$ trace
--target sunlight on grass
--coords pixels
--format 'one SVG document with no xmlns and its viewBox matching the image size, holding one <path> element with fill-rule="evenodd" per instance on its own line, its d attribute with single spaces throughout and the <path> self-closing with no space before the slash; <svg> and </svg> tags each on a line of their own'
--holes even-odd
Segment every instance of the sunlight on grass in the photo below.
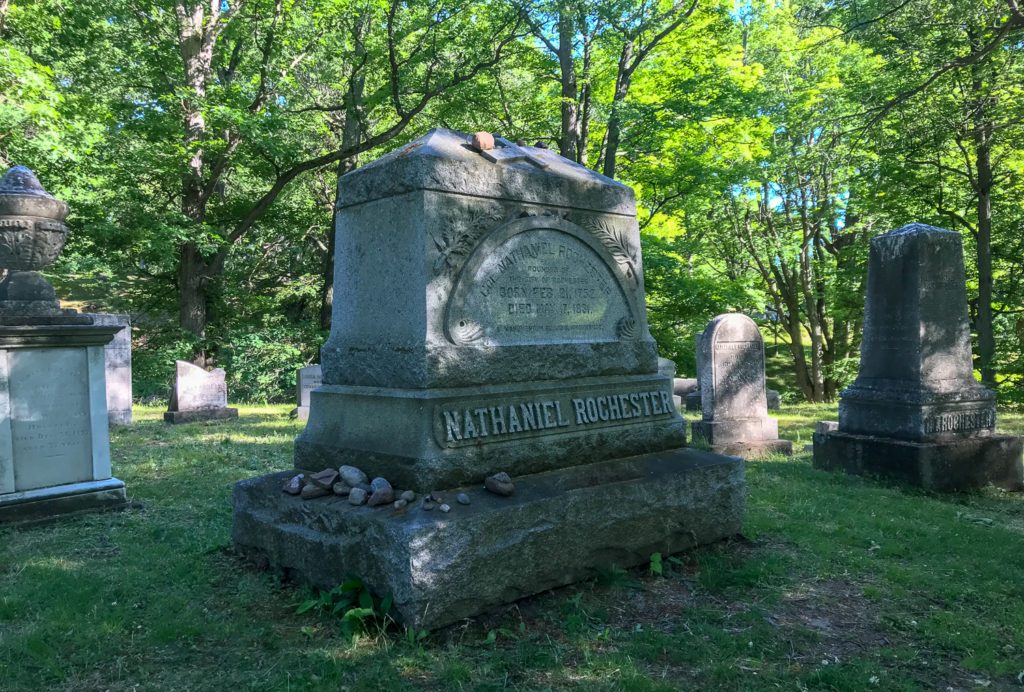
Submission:
<svg viewBox="0 0 1024 692">
<path fill-rule="evenodd" d="M 302 425 L 288 418 L 289 406 L 241 406 L 239 421 L 168 426 L 162 422 L 163 407 L 135 407 L 136 425 L 112 431 L 114 474 L 126 481 L 134 507 L 123 513 L 82 516 L 39 528 L 0 530 L 0 674 L 4 691 L 49 689 L 257 689 L 261 690 L 512 689 L 662 690 L 677 689 L 964 689 L 984 681 L 994 689 L 1012 688 L 1024 666 L 1024 581 L 1019 578 L 1019 557 L 1024 551 L 1024 495 L 991 490 L 968 495 L 941 496 L 815 469 L 798 442 L 796 455 L 747 464 L 748 495 L 743 537 L 664 558 L 662 578 L 643 568 L 538 595 L 421 638 L 398 627 L 350 639 L 330 615 L 295 614 L 306 592 L 231 555 L 231 485 L 238 480 L 291 467 L 294 440 Z M 808 442 L 818 420 L 836 420 L 836 406 L 785 406 L 778 416 L 783 437 Z M 1024 432 L 1024 415 L 1000 415 L 1002 430 Z"/>
</svg>

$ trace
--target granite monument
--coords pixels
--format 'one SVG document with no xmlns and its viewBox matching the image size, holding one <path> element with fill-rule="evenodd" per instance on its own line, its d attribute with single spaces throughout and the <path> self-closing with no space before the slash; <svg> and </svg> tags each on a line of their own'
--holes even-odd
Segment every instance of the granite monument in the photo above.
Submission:
<svg viewBox="0 0 1024 692">
<path fill-rule="evenodd" d="M 0 182 L 0 266 L 6 274 L 0 284 L 0 523 L 24 523 L 72 513 L 122 508 L 126 505 L 125 484 L 111 475 L 106 398 L 104 348 L 120 327 L 96 324 L 91 317 L 60 306 L 52 286 L 36 271 L 51 264 L 61 251 L 69 231 L 63 222 L 68 212 L 68 205 L 46 192 L 30 169 L 18 166 L 10 169 Z"/>
<path fill-rule="evenodd" d="M 792 454 L 792 442 L 778 438 L 778 421 L 767 414 L 763 339 L 754 321 L 742 313 L 718 315 L 706 328 L 700 341 L 701 351 L 699 380 L 702 399 L 702 421 L 692 423 L 693 439 L 703 439 L 715 452 L 751 458 L 757 458 L 773 453 Z"/>
<path fill-rule="evenodd" d="M 872 239 L 870 247 L 864 329 L 858 375 L 853 384 L 840 394 L 838 430 L 824 429 L 814 435 L 814 465 L 818 468 L 879 476 L 940 491 L 968 490 L 988 485 L 1017 490 L 1023 488 L 1022 437 L 996 434 L 996 396 L 974 379 L 961 236 L 955 232 L 920 224 L 911 224 Z"/>
<path fill-rule="evenodd" d="M 295 471 L 242 481 L 234 487 L 234 547 L 326 589 L 354 573 L 379 594 L 392 593 L 396 618 L 412 628 L 439 627 L 524 596 L 583 578 L 597 567 L 645 564 L 653 551 L 669 553 L 734 534 L 741 527 L 745 490 L 743 460 L 685 448 L 685 422 L 672 407 L 672 380 L 658 373 L 657 353 L 647 323 L 633 190 L 544 149 L 438 129 L 339 179 L 332 334 L 321 351 L 324 385 L 311 392 L 309 422 L 295 443 Z M 332 496 L 302 500 L 303 479 L 333 469 L 347 479 Z M 400 498 L 375 510 L 370 499 L 382 493 Z"/>
</svg>

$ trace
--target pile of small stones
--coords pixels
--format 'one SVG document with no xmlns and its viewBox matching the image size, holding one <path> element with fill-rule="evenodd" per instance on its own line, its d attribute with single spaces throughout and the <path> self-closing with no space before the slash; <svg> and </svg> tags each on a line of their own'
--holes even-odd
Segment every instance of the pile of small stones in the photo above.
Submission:
<svg viewBox="0 0 1024 692">
<path fill-rule="evenodd" d="M 377 477 L 370 480 L 366 473 L 354 466 L 344 465 L 337 469 L 330 468 L 311 474 L 297 474 L 286 481 L 282 491 L 306 500 L 333 495 L 347 497 L 349 504 L 356 506 L 365 505 L 371 507 L 390 505 L 396 510 L 404 508 L 416 500 L 417 496 L 413 490 L 395 490 L 385 478 Z M 502 496 L 511 496 L 514 492 L 514 486 L 508 474 L 503 471 L 484 478 L 484 487 L 492 493 Z M 432 491 L 424 496 L 421 508 L 426 512 L 436 508 L 445 514 L 453 509 L 440 492 Z M 458 504 L 469 505 L 472 499 L 465 493 L 459 493 L 454 498 Z"/>
</svg>

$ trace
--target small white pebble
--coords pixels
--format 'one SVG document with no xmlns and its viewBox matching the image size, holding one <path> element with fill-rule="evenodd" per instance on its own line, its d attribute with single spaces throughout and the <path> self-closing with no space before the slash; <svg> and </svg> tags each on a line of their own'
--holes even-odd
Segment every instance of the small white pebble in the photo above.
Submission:
<svg viewBox="0 0 1024 692">
<path fill-rule="evenodd" d="M 440 511 L 445 513 L 450 512 L 451 508 L 448 504 L 441 504 L 439 507 Z"/>
</svg>

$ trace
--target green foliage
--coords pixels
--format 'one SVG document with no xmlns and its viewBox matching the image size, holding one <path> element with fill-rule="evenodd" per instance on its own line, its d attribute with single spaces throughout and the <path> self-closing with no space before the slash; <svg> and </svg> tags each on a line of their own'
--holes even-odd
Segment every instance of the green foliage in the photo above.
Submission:
<svg viewBox="0 0 1024 692">
<path fill-rule="evenodd" d="M 349 637 L 370 631 L 373 627 L 382 632 L 393 622 L 389 614 L 393 602 L 390 594 L 381 599 L 375 598 L 362 581 L 357 579 L 350 579 L 328 591 L 321 591 L 314 596 L 301 602 L 296 608 L 295 612 L 300 615 L 309 611 L 314 611 L 337 618 L 342 634 Z M 410 641 L 417 641 L 423 638 L 415 635 Z"/>
</svg>

